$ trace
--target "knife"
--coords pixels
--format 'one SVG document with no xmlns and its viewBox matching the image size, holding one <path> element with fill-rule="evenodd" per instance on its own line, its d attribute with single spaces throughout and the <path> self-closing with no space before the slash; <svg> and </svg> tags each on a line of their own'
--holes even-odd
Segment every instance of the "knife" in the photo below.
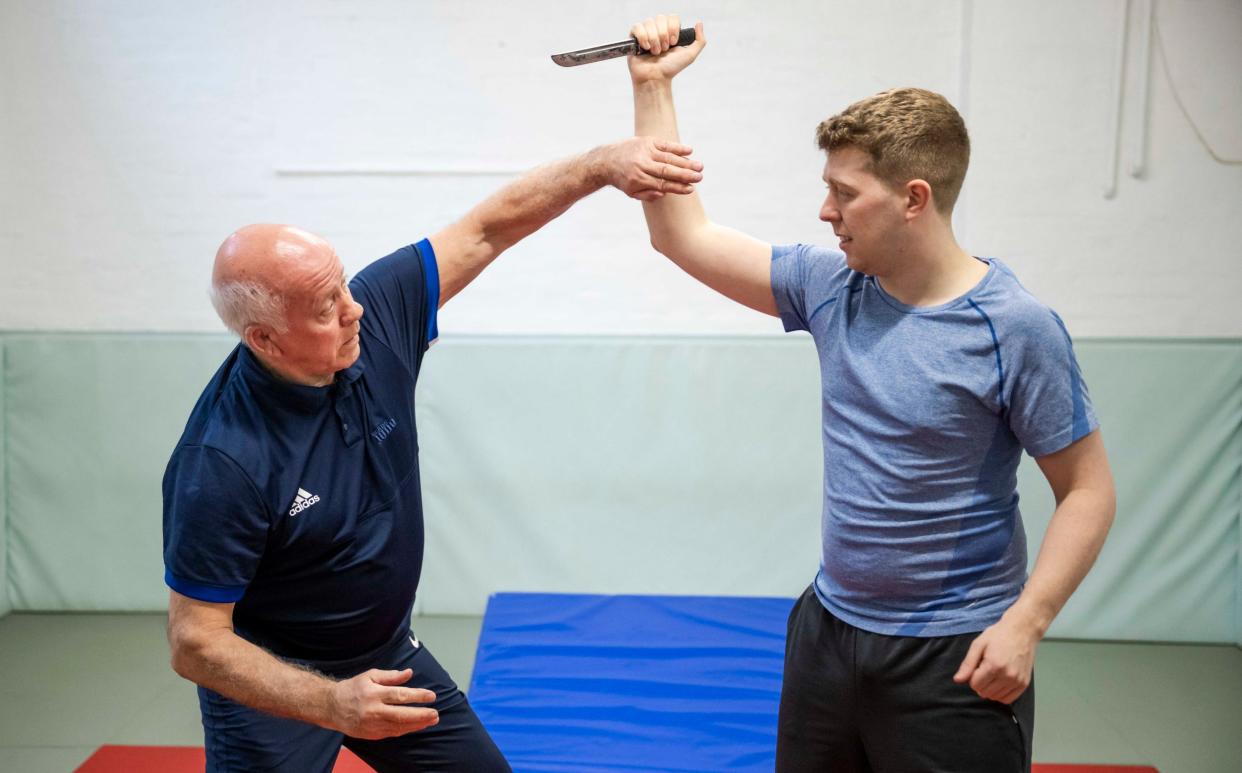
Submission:
<svg viewBox="0 0 1242 773">
<path fill-rule="evenodd" d="M 632 37 L 624 41 L 565 53 L 551 55 L 551 59 L 557 64 L 564 67 L 570 67 L 630 55 L 648 55 L 649 51 L 639 48 L 636 38 Z M 689 45 L 695 41 L 695 28 L 682 28 L 680 32 L 678 39 L 674 45 L 679 46 Z"/>
</svg>

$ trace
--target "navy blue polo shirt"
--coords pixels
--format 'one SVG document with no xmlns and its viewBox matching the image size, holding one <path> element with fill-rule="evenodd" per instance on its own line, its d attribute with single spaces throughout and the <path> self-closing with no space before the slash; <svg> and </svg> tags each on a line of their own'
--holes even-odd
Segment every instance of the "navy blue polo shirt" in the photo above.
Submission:
<svg viewBox="0 0 1242 773">
<path fill-rule="evenodd" d="M 235 603 L 233 621 L 237 634 L 282 656 L 313 661 L 361 657 L 405 636 L 421 570 L 424 541 L 414 394 L 423 354 L 435 336 L 439 286 L 437 264 L 430 243 L 423 239 L 369 265 L 350 282 L 351 293 L 364 308 L 359 339 L 361 355 L 327 387 L 299 386 L 272 375 L 244 345 L 236 347 L 201 394 L 165 472 L 163 517 L 165 580 L 169 587 L 185 596 L 209 602 Z"/>
</svg>

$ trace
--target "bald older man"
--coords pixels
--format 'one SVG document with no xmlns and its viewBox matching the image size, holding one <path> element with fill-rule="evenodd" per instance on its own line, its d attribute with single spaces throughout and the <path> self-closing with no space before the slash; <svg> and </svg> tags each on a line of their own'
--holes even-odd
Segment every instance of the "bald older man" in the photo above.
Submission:
<svg viewBox="0 0 1242 773">
<path fill-rule="evenodd" d="M 684 145 L 634 138 L 534 170 L 496 193 L 447 229 L 374 262 L 349 282 L 330 243 L 292 226 L 252 225 L 231 234 L 218 251 L 213 274 L 213 301 L 222 319 L 241 339 L 200 396 L 164 475 L 164 547 L 172 665 L 178 674 L 197 683 L 211 771 L 329 771 L 343 743 L 379 771 L 431 770 L 508 771 L 509 767 L 451 678 L 408 628 L 421 568 L 424 537 L 413 395 L 424 353 L 437 334 L 436 312 L 504 250 L 563 212 L 577 200 L 607 184 L 644 201 L 691 190 L 701 168 Z"/>
</svg>

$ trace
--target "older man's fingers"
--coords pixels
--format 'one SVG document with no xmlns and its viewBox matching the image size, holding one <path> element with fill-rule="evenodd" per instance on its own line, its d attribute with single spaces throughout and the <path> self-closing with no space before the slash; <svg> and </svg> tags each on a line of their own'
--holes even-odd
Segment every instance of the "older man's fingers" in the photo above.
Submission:
<svg viewBox="0 0 1242 773">
<path fill-rule="evenodd" d="M 415 703 L 433 703 L 436 699 L 436 694 L 432 691 L 420 688 L 393 687 L 385 691 L 381 696 L 382 702 L 391 705 L 403 705 Z"/>
<path fill-rule="evenodd" d="M 683 195 L 694 192 L 694 187 L 688 184 L 666 180 L 661 180 L 657 187 L 662 193 L 667 193 Z"/>
<path fill-rule="evenodd" d="M 689 159 L 667 154 L 656 154 L 645 168 L 651 174 L 685 182 L 699 182 L 702 178 L 702 165 Z"/>
<path fill-rule="evenodd" d="M 702 177 L 700 173 L 690 169 L 686 169 L 666 163 L 662 163 L 646 169 L 647 174 L 658 180 L 662 180 L 669 184 L 676 183 L 688 185 L 701 181 Z"/>
<path fill-rule="evenodd" d="M 701 173 L 704 167 L 700 161 L 686 157 L 669 154 L 665 154 L 656 157 L 660 162 L 669 164 L 676 167 L 692 171 L 697 173 Z"/>
<path fill-rule="evenodd" d="M 653 177 L 647 177 L 639 184 L 643 187 L 628 190 L 627 195 L 633 198 L 645 201 L 653 201 L 667 194 L 685 195 L 694 192 L 694 186 L 685 183 L 675 182 Z"/>
<path fill-rule="evenodd" d="M 390 736 L 401 735 L 411 732 L 415 732 L 439 723 L 439 713 L 432 709 L 401 707 L 388 707 L 381 715 L 388 728 L 385 735 Z"/>
<path fill-rule="evenodd" d="M 681 156 L 689 156 L 693 151 L 692 147 L 675 141 L 663 139 L 654 139 L 654 146 L 656 150 L 674 154 Z"/>
</svg>

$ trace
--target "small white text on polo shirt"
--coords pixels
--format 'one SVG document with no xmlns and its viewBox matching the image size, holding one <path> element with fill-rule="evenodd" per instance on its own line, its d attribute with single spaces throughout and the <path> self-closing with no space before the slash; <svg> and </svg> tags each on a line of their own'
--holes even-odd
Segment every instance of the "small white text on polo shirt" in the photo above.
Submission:
<svg viewBox="0 0 1242 773">
<path fill-rule="evenodd" d="M 297 515 L 320 501 L 319 495 L 313 495 L 299 487 L 297 495 L 288 513 L 291 517 Z"/>
</svg>

